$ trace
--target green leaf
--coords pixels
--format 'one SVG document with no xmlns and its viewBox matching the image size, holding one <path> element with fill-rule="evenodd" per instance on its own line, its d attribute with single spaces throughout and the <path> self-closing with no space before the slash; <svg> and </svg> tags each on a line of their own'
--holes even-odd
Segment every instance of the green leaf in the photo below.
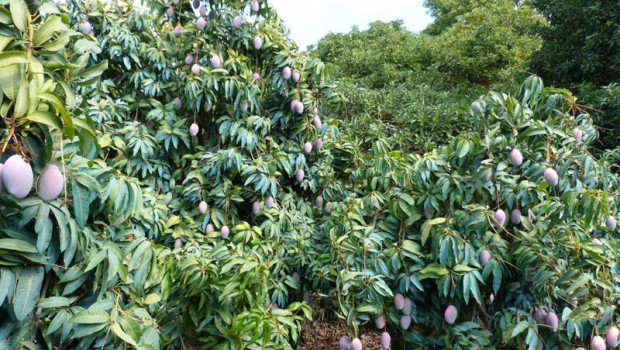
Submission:
<svg viewBox="0 0 620 350">
<path fill-rule="evenodd" d="M 49 329 L 48 327 L 46 334 L 48 335 L 51 334 L 66 324 L 70 317 L 70 315 L 66 310 L 62 309 L 58 311 L 58 312 L 49 325 Z"/>
<path fill-rule="evenodd" d="M 14 309 L 15 315 L 18 320 L 23 320 L 32 312 L 38 301 L 44 276 L 44 271 L 43 267 L 37 267 L 35 268 L 23 268 L 18 275 L 18 282 L 15 294 L 14 303 Z"/>
<path fill-rule="evenodd" d="M 66 30 L 68 31 L 62 32 L 64 33 L 54 40 L 48 42 L 43 45 L 43 49 L 46 51 L 52 51 L 52 52 L 61 50 L 62 49 L 68 44 L 71 39 L 72 36 L 78 35 L 75 31 L 71 30 Z"/>
<path fill-rule="evenodd" d="M 458 142 L 457 149 L 457 154 L 458 158 L 463 158 L 468 153 L 470 149 L 470 145 L 468 141 L 466 140 L 461 140 Z"/>
<path fill-rule="evenodd" d="M 122 259 L 122 254 L 119 247 L 115 244 L 109 244 L 106 248 L 108 256 L 108 268 L 107 273 L 108 275 L 107 282 L 111 282 L 118 272 Z"/>
<path fill-rule="evenodd" d="M 257 266 L 259 265 L 259 263 L 254 261 L 249 261 L 243 265 L 239 272 L 242 273 L 244 273 L 253 269 Z"/>
<path fill-rule="evenodd" d="M 2 55 L 9 44 L 15 40 L 15 38 L 13 37 L 8 37 L 0 35 L 0 55 Z M 16 52 L 19 54 L 21 53 L 24 57 L 25 58 L 26 57 L 24 52 L 18 51 Z M 0 16 L 1 18 L 2 14 L 0 11 Z"/>
<path fill-rule="evenodd" d="M 96 253 L 92 259 L 89 262 L 84 272 L 90 271 L 91 270 L 99 265 L 107 256 L 107 251 L 105 250 L 100 250 L 100 251 Z"/>
<path fill-rule="evenodd" d="M 101 49 L 97 44 L 97 43 L 89 39 L 80 39 L 75 42 L 74 47 L 77 55 L 82 55 L 86 53 L 93 54 L 97 54 L 101 53 Z"/>
<path fill-rule="evenodd" d="M 73 204 L 75 217 L 77 223 L 80 228 L 84 228 L 86 224 L 88 217 L 89 210 L 88 191 L 78 184 L 74 177 L 71 182 L 72 184 Z"/>
<path fill-rule="evenodd" d="M 11 23 L 12 23 L 11 14 L 9 10 L 5 7 L 4 6 L 0 7 L 0 23 L 7 24 L 7 25 Z"/>
<path fill-rule="evenodd" d="M 112 330 L 115 334 L 118 337 L 128 344 L 135 346 L 137 346 L 137 344 L 135 340 L 125 332 L 123 330 L 118 323 L 113 323 L 111 327 Z"/>
<path fill-rule="evenodd" d="M 15 100 L 14 110 L 13 114 L 14 118 L 20 118 L 25 115 L 28 109 L 29 95 L 29 85 L 28 80 L 23 77 L 20 83 L 20 87 L 17 96 Z"/>
<path fill-rule="evenodd" d="M 72 139 L 74 136 L 74 131 L 75 133 L 73 122 L 71 117 L 66 110 L 63 102 L 55 95 L 51 93 L 43 93 L 38 95 L 38 99 L 39 98 L 48 102 L 52 105 L 61 116 L 64 125 L 63 132 L 68 138 Z"/>
<path fill-rule="evenodd" d="M 27 57 L 26 52 L 18 51 L 8 51 L 0 53 L 0 68 L 1 68 L 13 65 L 22 64 L 27 64 Z"/>
<path fill-rule="evenodd" d="M 66 30 L 68 29 L 67 25 L 62 22 L 62 18 L 59 16 L 51 16 L 46 19 L 45 23 L 38 27 L 34 32 L 33 38 L 33 42 L 35 46 L 39 46 L 48 41 L 52 37 L 55 32 L 60 31 Z"/>
<path fill-rule="evenodd" d="M 452 270 L 459 273 L 462 272 L 469 272 L 475 270 L 475 269 L 469 266 L 461 264 L 454 266 Z"/>
<path fill-rule="evenodd" d="M 19 91 L 22 77 L 21 71 L 19 66 L 15 65 L 11 65 L 0 68 L 0 85 L 4 93 L 9 99 L 13 100 L 16 96 Z"/>
<path fill-rule="evenodd" d="M 524 320 L 524 321 L 519 322 L 512 332 L 511 337 L 512 338 L 516 337 L 518 335 L 528 328 L 529 324 L 529 322 Z"/>
<path fill-rule="evenodd" d="M 154 293 L 153 293 L 151 294 L 150 294 L 144 299 L 144 303 L 149 305 L 151 304 L 158 303 L 161 299 L 161 298 L 158 294 Z"/>
<path fill-rule="evenodd" d="M 377 314 L 381 312 L 381 305 L 379 304 L 372 304 L 369 303 L 365 304 L 361 304 L 359 305 L 355 308 L 357 312 L 362 313 L 373 314 Z"/>
<path fill-rule="evenodd" d="M 2 305 L 8 294 L 12 296 L 15 283 L 15 275 L 11 269 L 5 268 L 0 268 L 0 305 Z"/>
<path fill-rule="evenodd" d="M 7 250 L 16 251 L 24 253 L 39 253 L 36 247 L 28 243 L 21 240 L 8 238 L 2 238 L 0 241 L 0 250 Z"/>
<path fill-rule="evenodd" d="M 28 115 L 27 115 L 25 119 L 31 122 L 48 125 L 52 129 L 54 129 L 62 131 L 62 123 L 60 119 L 54 113 L 47 111 L 37 111 Z"/>
<path fill-rule="evenodd" d="M 81 83 L 86 83 L 90 84 L 90 80 L 100 77 L 103 72 L 108 69 L 108 62 L 109 61 L 105 60 L 84 70 L 78 73 L 77 76 L 82 79 Z"/>
<path fill-rule="evenodd" d="M 98 324 L 105 323 L 109 321 L 109 314 L 104 311 L 100 311 L 86 310 L 79 313 L 72 317 L 69 321 L 70 323 L 81 324 Z"/>
<path fill-rule="evenodd" d="M 422 245 L 424 245 L 430 234 L 430 232 L 433 226 L 437 224 L 443 223 L 447 220 L 444 218 L 436 218 L 431 220 L 427 220 L 422 226 L 422 232 L 421 241 Z"/>
<path fill-rule="evenodd" d="M 65 81 L 61 80 L 62 81 L 57 81 L 62 88 L 65 94 L 65 102 L 67 106 L 68 109 L 71 110 L 75 108 L 77 103 L 74 91 L 73 90 L 69 84 Z"/>
<path fill-rule="evenodd" d="M 38 304 L 39 307 L 46 308 L 52 308 L 67 307 L 71 304 L 70 303 L 69 299 L 65 297 L 53 296 L 55 297 L 44 298 L 46 299 L 41 299 Z"/>
<path fill-rule="evenodd" d="M 27 29 L 29 13 L 25 0 L 9 0 L 10 10 L 13 21 L 15 25 L 19 30 L 23 32 Z"/>
</svg>

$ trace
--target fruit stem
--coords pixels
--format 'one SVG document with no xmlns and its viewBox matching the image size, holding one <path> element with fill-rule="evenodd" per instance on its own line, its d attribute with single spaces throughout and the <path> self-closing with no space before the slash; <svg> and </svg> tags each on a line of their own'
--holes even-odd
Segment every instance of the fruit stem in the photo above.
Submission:
<svg viewBox="0 0 620 350">
<path fill-rule="evenodd" d="M 11 138 L 14 134 L 15 128 L 16 127 L 12 126 L 7 137 L 7 139 L 2 149 L 2 154 L 5 151 Z"/>
</svg>

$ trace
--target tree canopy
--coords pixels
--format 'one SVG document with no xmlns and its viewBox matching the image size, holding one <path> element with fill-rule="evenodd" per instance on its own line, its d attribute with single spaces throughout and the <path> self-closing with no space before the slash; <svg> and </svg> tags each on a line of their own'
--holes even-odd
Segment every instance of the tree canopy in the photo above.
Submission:
<svg viewBox="0 0 620 350">
<path fill-rule="evenodd" d="M 616 1 L 597 0 L 589 1 L 585 4 L 581 1 L 535 0 L 531 0 L 532 5 L 547 19 L 547 25 L 540 29 L 544 44 L 539 54 L 535 55 L 532 64 L 534 70 L 552 83 L 567 86 L 572 86 L 584 82 L 589 82 L 601 86 L 617 82 L 620 75 L 620 22 L 620 7 Z"/>
</svg>

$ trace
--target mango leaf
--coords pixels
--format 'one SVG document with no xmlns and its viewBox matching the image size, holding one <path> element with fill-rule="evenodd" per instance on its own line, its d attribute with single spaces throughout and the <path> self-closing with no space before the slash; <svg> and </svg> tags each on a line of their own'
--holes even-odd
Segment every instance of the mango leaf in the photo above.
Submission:
<svg viewBox="0 0 620 350">
<path fill-rule="evenodd" d="M 8 66 L 27 63 L 27 57 L 26 52 L 18 51 L 9 51 L 0 53 L 0 68 L 6 67 Z"/>
<path fill-rule="evenodd" d="M 9 99 L 13 100 L 16 96 L 19 90 L 22 76 L 21 71 L 19 66 L 13 64 L 8 66 L 2 67 L 0 69 L 0 85 L 2 88 L 3 92 Z"/>
<path fill-rule="evenodd" d="M 46 125 L 53 129 L 62 131 L 62 123 L 60 119 L 54 113 L 47 111 L 37 111 L 28 115 L 24 118 L 28 121 Z"/>
<path fill-rule="evenodd" d="M 113 323 L 111 327 L 111 328 L 115 335 L 121 339 L 125 342 L 134 346 L 138 346 L 135 340 L 125 332 L 123 330 L 119 324 L 120 323 Z"/>
<path fill-rule="evenodd" d="M 2 304 L 7 296 L 13 294 L 13 290 L 15 283 L 15 275 L 11 269 L 5 268 L 0 268 L 0 305 Z"/>
<path fill-rule="evenodd" d="M 515 327 L 512 332 L 511 337 L 512 338 L 516 337 L 518 335 L 525 330 L 529 326 L 529 322 L 524 320 L 524 321 L 519 322 Z"/>
<path fill-rule="evenodd" d="M 447 220 L 444 218 L 436 218 L 431 220 L 427 220 L 422 226 L 422 232 L 421 241 L 422 245 L 424 245 L 430 234 L 430 232 L 433 226 L 442 223 L 443 223 Z"/>
<path fill-rule="evenodd" d="M 58 51 L 64 48 L 70 41 L 72 36 L 78 35 L 78 33 L 72 30 L 68 30 L 63 32 L 59 37 L 54 40 L 48 42 L 43 45 L 43 50 L 53 52 Z M 68 64 L 67 66 L 72 66 Z"/>
<path fill-rule="evenodd" d="M 2 52 L 3 54 L 5 50 L 10 43 L 16 39 L 12 37 L 8 37 L 0 35 L 0 56 Z M 1 17 L 1 12 L 0 15 Z M 18 52 L 20 52 L 19 50 Z"/>
<path fill-rule="evenodd" d="M 90 85 L 93 79 L 98 79 L 104 71 L 108 69 L 108 62 L 109 61 L 105 60 L 82 71 L 77 74 L 77 78 L 78 77 L 82 79 L 77 84 L 86 85 Z"/>
<path fill-rule="evenodd" d="M 48 102 L 49 102 L 60 115 L 64 125 L 63 132 L 68 138 L 72 139 L 74 136 L 74 132 L 75 132 L 72 118 L 68 113 L 63 103 L 56 95 L 49 93 L 43 93 L 38 95 L 39 98 Z"/>
<path fill-rule="evenodd" d="M 22 240 L 16 239 L 6 238 L 2 238 L 0 241 L 0 250 L 9 250 L 16 251 L 24 253 L 39 253 L 36 247 Z"/>
<path fill-rule="evenodd" d="M 18 29 L 23 32 L 27 29 L 29 13 L 25 0 L 9 0 L 10 10 L 13 22 Z"/>
<path fill-rule="evenodd" d="M 51 297 L 39 300 L 38 306 L 44 308 L 52 308 L 67 307 L 70 305 L 70 301 L 68 298 L 64 297 L 54 296 L 56 297 Z"/>
<path fill-rule="evenodd" d="M 103 311 L 86 310 L 79 313 L 72 317 L 69 321 L 70 323 L 81 324 L 100 324 L 105 323 L 109 321 L 109 315 L 107 312 Z"/>
<path fill-rule="evenodd" d="M 78 184 L 78 182 L 74 179 L 70 182 L 72 183 L 73 205 L 75 217 L 77 223 L 80 228 L 84 228 L 88 217 L 89 209 L 88 191 L 84 188 Z"/>
<path fill-rule="evenodd" d="M 0 7 L 0 23 L 7 24 L 13 23 L 12 22 L 11 15 L 10 11 L 6 8 L 4 7 Z"/>
<path fill-rule="evenodd" d="M 97 54 L 101 53 L 101 49 L 97 44 L 97 43 L 91 40 L 87 39 L 78 39 L 74 45 L 74 47 L 76 54 L 81 55 L 85 53 L 89 53 Z"/>
<path fill-rule="evenodd" d="M 38 301 L 44 276 L 44 271 L 43 267 L 37 267 L 35 268 L 23 268 L 18 275 L 18 283 L 16 289 L 14 301 L 14 309 L 15 315 L 18 320 L 23 320 L 32 312 Z"/>
<path fill-rule="evenodd" d="M 161 297 L 157 294 L 155 293 L 151 293 L 144 299 L 144 303 L 147 304 L 152 304 L 157 303 L 161 301 Z"/>
<path fill-rule="evenodd" d="M 90 271 L 91 270 L 96 267 L 107 257 L 107 253 L 106 250 L 100 250 L 100 251 L 96 253 L 90 261 L 86 268 L 84 272 Z"/>
<path fill-rule="evenodd" d="M 51 16 L 46 19 L 45 23 L 38 27 L 34 32 L 33 38 L 33 42 L 35 46 L 39 46 L 48 41 L 52 37 L 55 32 L 60 31 L 67 30 L 68 28 L 66 24 L 62 20 L 61 16 Z"/>
<path fill-rule="evenodd" d="M 13 114 L 14 118 L 20 118 L 25 115 L 28 109 L 29 95 L 29 85 L 28 80 L 23 77 L 22 78 L 17 96 L 15 100 L 14 108 L 14 112 Z"/>
</svg>

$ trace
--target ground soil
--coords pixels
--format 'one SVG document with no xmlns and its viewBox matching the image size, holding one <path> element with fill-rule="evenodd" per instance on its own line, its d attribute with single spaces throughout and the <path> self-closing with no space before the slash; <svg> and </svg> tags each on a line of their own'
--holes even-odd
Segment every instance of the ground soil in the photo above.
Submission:
<svg viewBox="0 0 620 350">
<path fill-rule="evenodd" d="M 306 324 L 301 342 L 296 349 L 301 350 L 339 350 L 339 341 L 342 336 L 346 335 L 353 339 L 354 335 L 343 323 L 336 321 L 320 322 Z M 364 350 L 382 350 L 380 343 L 381 332 L 377 330 L 368 331 L 366 330 L 360 338 L 362 342 Z"/>
</svg>

